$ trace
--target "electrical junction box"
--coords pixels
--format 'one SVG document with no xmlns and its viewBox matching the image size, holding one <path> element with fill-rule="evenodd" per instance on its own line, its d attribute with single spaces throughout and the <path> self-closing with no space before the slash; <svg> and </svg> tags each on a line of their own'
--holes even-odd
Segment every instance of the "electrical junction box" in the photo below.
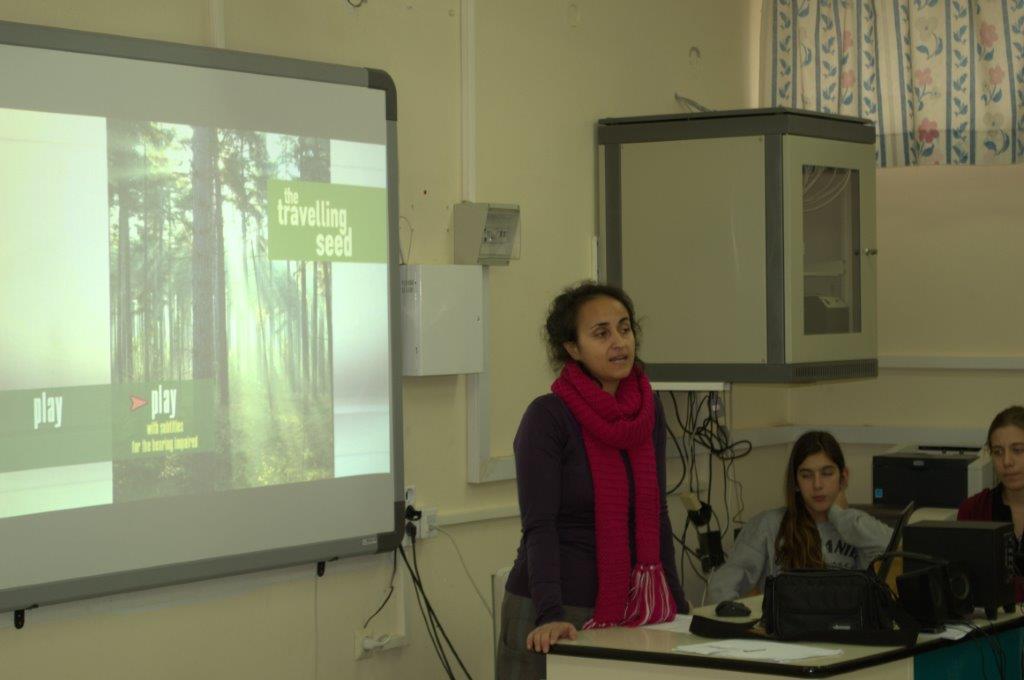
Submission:
<svg viewBox="0 0 1024 680">
<path fill-rule="evenodd" d="M 400 272 L 401 288 L 403 362 L 403 376 L 418 376 L 478 373 L 483 371 L 483 278 L 482 267 L 477 265 L 403 265 Z"/>
<path fill-rule="evenodd" d="M 453 223 L 454 229 L 454 261 L 463 264 L 498 265 L 508 265 L 511 259 L 517 259 L 514 248 L 520 224 L 520 210 L 518 205 L 487 203 L 462 202 L 454 205 Z"/>
</svg>

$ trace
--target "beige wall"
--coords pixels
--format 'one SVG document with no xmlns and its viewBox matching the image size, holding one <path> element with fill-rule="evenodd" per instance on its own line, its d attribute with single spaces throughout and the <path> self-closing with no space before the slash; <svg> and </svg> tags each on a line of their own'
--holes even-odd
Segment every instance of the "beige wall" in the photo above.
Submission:
<svg viewBox="0 0 1024 680">
<path fill-rule="evenodd" d="M 594 227 L 595 179 L 594 121 L 601 116 L 677 112 L 676 90 L 713 108 L 737 108 L 752 104 L 750 12 L 756 0 L 647 0 L 635 3 L 616 0 L 476 1 L 477 199 L 521 204 L 525 234 L 522 260 L 494 272 L 492 280 L 493 451 L 509 455 L 511 438 L 525 404 L 550 383 L 538 334 L 545 305 L 557 288 L 591 273 L 589 239 Z M 309 567 L 30 612 L 24 631 L 0 623 L 4 677 L 104 679 L 135 678 L 422 678 L 443 676 L 410 596 L 405 601 L 410 645 L 363 661 L 353 661 L 353 632 L 381 601 L 392 566 L 389 557 L 377 556 L 331 564 L 325 577 L 316 581 Z M 460 199 L 460 2 L 456 0 L 370 0 L 355 10 L 343 0 L 223 0 L 223 33 L 227 48 L 386 69 L 398 87 L 400 212 L 415 229 L 411 262 L 449 263 L 451 259 L 450 206 Z M 460 378 L 425 378 L 405 381 L 405 474 L 421 501 L 455 517 L 515 504 L 513 483 L 466 485 L 465 386 Z M 0 1 L 0 19 L 204 45 L 211 45 L 215 34 L 209 3 L 196 0 L 53 0 L 38 2 Z M 463 573 L 451 541 L 442 536 L 422 543 L 419 558 L 428 592 L 474 677 L 491 675 L 491 621 Z M 488 594 L 490 574 L 512 561 L 519 536 L 518 519 L 505 518 L 448 527 L 478 585 Z M 786 422 L 787 402 L 784 388 L 737 389 L 734 399 L 740 420 L 758 425 Z M 397 630 L 402 620 L 401 606 L 389 606 L 377 619 L 378 630 Z M 689 58 L 693 46 L 702 52 L 699 61 Z"/>
</svg>

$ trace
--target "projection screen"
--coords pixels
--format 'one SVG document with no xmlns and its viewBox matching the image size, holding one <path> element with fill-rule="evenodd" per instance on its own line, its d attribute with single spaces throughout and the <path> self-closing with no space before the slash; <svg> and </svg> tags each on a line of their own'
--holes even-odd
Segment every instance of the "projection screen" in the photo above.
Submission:
<svg viewBox="0 0 1024 680">
<path fill-rule="evenodd" d="M 0 534 L 0 611 L 389 549 L 397 545 L 403 499 L 398 309 L 396 103 L 393 81 L 382 71 L 6 23 L 0 24 Z"/>
</svg>

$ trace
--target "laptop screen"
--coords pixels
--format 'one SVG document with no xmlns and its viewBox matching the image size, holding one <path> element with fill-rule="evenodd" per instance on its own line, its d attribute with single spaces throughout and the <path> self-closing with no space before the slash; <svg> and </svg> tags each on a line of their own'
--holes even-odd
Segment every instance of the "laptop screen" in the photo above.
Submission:
<svg viewBox="0 0 1024 680">
<path fill-rule="evenodd" d="M 915 501 L 910 501 L 902 511 L 895 525 L 892 535 L 883 555 L 887 555 L 897 550 L 902 539 L 903 530 L 915 508 Z M 878 573 L 879 580 L 885 581 L 892 563 L 893 557 L 883 557 Z"/>
</svg>

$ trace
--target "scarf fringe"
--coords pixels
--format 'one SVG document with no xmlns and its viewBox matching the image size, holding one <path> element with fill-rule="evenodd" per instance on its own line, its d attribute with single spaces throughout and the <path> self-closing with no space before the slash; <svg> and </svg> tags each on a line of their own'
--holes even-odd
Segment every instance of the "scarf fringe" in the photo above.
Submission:
<svg viewBox="0 0 1024 680">
<path fill-rule="evenodd" d="M 583 629 L 591 629 L 618 626 L 634 627 L 648 624 L 659 623 L 673 620 L 677 613 L 677 608 L 668 586 L 662 565 L 658 563 L 645 565 L 639 564 L 635 566 L 630 578 L 630 586 L 625 610 L 622 621 L 596 621 L 593 617 L 583 624 Z"/>
<path fill-rule="evenodd" d="M 589 619 L 583 624 L 582 629 L 585 630 L 603 628 L 607 628 L 616 626 L 617 624 L 613 622 L 603 622 L 599 623 L 592 618 Z"/>
</svg>

